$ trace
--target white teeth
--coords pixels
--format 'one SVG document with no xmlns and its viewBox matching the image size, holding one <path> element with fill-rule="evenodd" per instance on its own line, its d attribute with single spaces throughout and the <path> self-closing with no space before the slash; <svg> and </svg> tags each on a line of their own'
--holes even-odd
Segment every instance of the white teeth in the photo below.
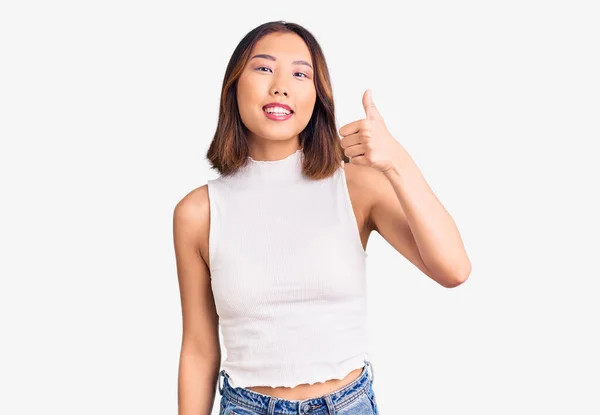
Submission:
<svg viewBox="0 0 600 415">
<path fill-rule="evenodd" d="M 290 114 L 290 111 L 284 109 L 280 107 L 270 107 L 265 109 L 265 111 L 269 113 L 274 113 L 278 115 L 285 115 Z"/>
</svg>

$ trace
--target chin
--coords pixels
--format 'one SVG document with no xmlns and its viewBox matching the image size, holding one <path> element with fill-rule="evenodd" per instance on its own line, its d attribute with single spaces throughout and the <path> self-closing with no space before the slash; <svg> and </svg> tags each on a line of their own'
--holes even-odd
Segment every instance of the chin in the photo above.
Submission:
<svg viewBox="0 0 600 415">
<path fill-rule="evenodd" d="M 300 134 L 300 132 L 295 129 L 294 130 L 286 129 L 279 129 L 274 128 L 270 129 L 261 130 L 257 135 L 264 138 L 268 140 L 281 141 L 287 140 Z"/>
<path fill-rule="evenodd" d="M 285 141 L 289 140 L 297 135 L 298 134 L 278 134 L 280 135 L 274 134 L 267 134 L 262 136 L 265 140 L 274 141 Z"/>
</svg>

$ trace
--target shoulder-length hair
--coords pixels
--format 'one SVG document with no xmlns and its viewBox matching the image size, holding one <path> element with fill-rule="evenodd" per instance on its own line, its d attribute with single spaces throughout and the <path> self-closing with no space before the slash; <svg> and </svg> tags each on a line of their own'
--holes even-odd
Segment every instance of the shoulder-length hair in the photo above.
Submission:
<svg viewBox="0 0 600 415">
<path fill-rule="evenodd" d="M 275 32 L 290 32 L 299 35 L 304 41 L 310 52 L 314 68 L 314 79 L 317 97 L 312 115 L 306 127 L 299 135 L 299 141 L 304 153 L 302 170 L 305 176 L 316 180 L 331 176 L 343 161 L 348 162 L 340 143 L 335 121 L 334 103 L 329 72 L 323 52 L 315 37 L 307 30 L 298 24 L 281 21 L 274 21 L 265 23 L 253 29 L 239 42 L 230 59 L 224 76 L 221 94 L 217 128 L 206 155 L 212 169 L 216 169 L 223 175 L 232 174 L 248 162 L 249 151 L 246 133 L 247 129 L 242 122 L 238 109 L 236 90 L 238 80 L 249 59 L 253 47 L 265 35 Z"/>
</svg>

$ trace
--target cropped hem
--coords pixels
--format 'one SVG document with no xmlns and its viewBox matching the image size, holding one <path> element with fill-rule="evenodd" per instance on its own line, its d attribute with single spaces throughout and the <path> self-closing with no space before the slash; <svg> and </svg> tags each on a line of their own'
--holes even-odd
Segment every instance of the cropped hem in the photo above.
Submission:
<svg viewBox="0 0 600 415">
<path fill-rule="evenodd" d="M 228 382 L 233 387 L 247 388 L 251 386 L 284 387 L 292 388 L 302 384 L 309 384 L 322 383 L 332 379 L 339 380 L 344 379 L 351 371 L 361 368 L 365 366 L 365 361 L 369 360 L 368 355 L 364 353 L 346 361 L 334 368 L 328 367 L 325 365 L 317 366 L 313 373 L 302 378 L 293 378 L 290 376 L 282 376 L 275 374 L 271 375 L 263 373 L 246 375 L 234 369 L 228 369 L 226 365 L 222 366 L 228 375 Z"/>
</svg>

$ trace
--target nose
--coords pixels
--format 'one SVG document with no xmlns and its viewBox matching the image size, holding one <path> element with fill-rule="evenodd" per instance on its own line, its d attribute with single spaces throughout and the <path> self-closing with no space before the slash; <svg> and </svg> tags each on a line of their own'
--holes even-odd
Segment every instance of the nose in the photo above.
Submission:
<svg viewBox="0 0 600 415">
<path fill-rule="evenodd" d="M 270 91 L 272 95 L 282 95 L 286 97 L 290 96 L 289 95 L 289 89 L 285 83 L 281 76 L 277 77 L 273 77 L 273 84 Z"/>
<path fill-rule="evenodd" d="M 289 95 L 287 89 L 281 88 L 272 88 L 272 92 L 271 90 L 272 95 L 282 95 L 286 97 Z"/>
</svg>

